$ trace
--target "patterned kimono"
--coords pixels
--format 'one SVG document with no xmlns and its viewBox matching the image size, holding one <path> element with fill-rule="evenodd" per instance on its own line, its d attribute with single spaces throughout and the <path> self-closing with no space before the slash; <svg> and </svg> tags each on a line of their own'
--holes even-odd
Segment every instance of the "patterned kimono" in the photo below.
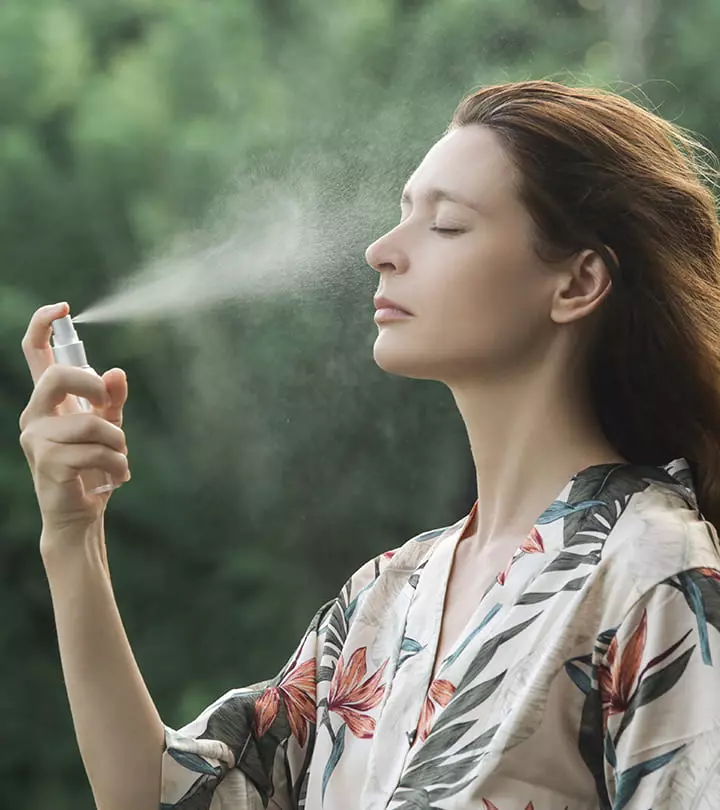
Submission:
<svg viewBox="0 0 720 810">
<path fill-rule="evenodd" d="M 322 810 L 680 810 L 720 808 L 720 547 L 716 530 L 700 514 L 688 462 L 680 457 L 663 466 L 606 463 L 582 469 L 563 487 L 484 594 L 479 594 L 474 614 L 431 683 L 447 584 L 455 549 L 479 507 L 453 526 L 426 532 L 368 562 L 350 579 L 336 598 L 321 608 L 283 670 L 271 681 L 227 692 L 181 730 L 166 729 L 161 805 L 164 810 L 259 810 L 263 808 Z"/>
</svg>

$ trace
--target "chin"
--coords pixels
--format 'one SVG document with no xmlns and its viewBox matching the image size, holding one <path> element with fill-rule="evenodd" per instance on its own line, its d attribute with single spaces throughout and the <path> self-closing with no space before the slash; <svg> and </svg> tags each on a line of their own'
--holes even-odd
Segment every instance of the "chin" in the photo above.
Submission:
<svg viewBox="0 0 720 810">
<path fill-rule="evenodd" d="M 373 347 L 373 355 L 376 365 L 387 373 L 408 378 L 440 382 L 451 388 L 455 386 L 479 380 L 499 374 L 506 376 L 509 366 L 499 369 L 497 360 L 488 356 L 479 356 L 477 351 L 454 345 L 438 345 L 438 340 L 424 341 L 425 345 L 418 345 L 420 341 L 400 340 L 395 335 L 385 334 L 378 335 Z"/>
<path fill-rule="evenodd" d="M 383 336 L 379 335 L 373 347 L 373 355 L 376 365 L 384 371 L 394 375 L 417 379 L 437 380 L 442 378 L 438 376 L 439 370 L 435 364 L 431 363 L 427 353 L 419 354 L 417 349 L 413 350 L 397 345 L 391 346 L 383 340 Z"/>
</svg>

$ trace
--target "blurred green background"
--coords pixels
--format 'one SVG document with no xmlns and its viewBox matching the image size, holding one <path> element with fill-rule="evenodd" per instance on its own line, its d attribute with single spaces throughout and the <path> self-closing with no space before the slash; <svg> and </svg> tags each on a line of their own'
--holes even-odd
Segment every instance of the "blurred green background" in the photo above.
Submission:
<svg viewBox="0 0 720 810">
<path fill-rule="evenodd" d="M 194 317 L 191 334 L 168 321 L 82 327 L 91 363 L 99 370 L 119 365 L 129 373 L 130 398 L 125 414 L 133 480 L 113 495 L 107 517 L 109 556 L 115 591 L 136 657 L 165 722 L 178 728 L 227 689 L 274 675 L 315 611 L 367 559 L 427 529 L 453 523 L 471 508 L 474 480 L 463 427 L 448 391 L 440 385 L 391 377 L 374 366 L 371 298 L 378 276 L 364 264 L 363 249 L 396 220 L 402 182 L 446 125 L 460 97 L 480 83 L 540 77 L 611 86 L 700 132 L 711 146 L 720 143 L 720 74 L 715 72 L 720 6 L 716 0 L 435 0 L 204 0 L 5 0 L 0 6 L 0 573 L 0 741 L 0 809 L 86 810 L 94 806 L 79 757 L 64 691 L 47 585 L 38 551 L 40 521 L 29 471 L 17 441 L 17 421 L 32 387 L 19 343 L 36 306 L 66 299 L 76 313 L 103 296 L 180 234 L 201 230 L 220 199 L 238 197 L 259 177 L 278 184 L 309 180 L 322 190 L 323 216 L 342 223 L 348 239 L 333 244 L 337 286 L 316 298 L 290 294 L 246 307 L 242 301 Z"/>
</svg>

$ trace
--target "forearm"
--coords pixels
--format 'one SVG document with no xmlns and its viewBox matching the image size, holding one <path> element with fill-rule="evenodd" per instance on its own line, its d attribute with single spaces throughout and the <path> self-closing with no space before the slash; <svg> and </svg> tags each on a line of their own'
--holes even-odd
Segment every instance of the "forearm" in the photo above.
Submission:
<svg viewBox="0 0 720 810">
<path fill-rule="evenodd" d="M 62 668 L 78 744 L 98 810 L 157 810 L 160 798 L 161 760 L 164 732 L 163 725 L 139 670 L 126 635 L 110 583 L 100 528 L 83 542 L 68 543 L 64 538 L 43 536 L 43 558 L 52 596 Z"/>
</svg>

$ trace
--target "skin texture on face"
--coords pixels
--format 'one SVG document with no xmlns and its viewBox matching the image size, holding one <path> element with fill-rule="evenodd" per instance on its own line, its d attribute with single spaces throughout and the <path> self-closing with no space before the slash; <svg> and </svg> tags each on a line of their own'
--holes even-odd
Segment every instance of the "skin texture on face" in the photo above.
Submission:
<svg viewBox="0 0 720 810">
<path fill-rule="evenodd" d="M 583 301 L 577 299 L 570 310 L 553 310 L 558 296 L 574 282 L 559 265 L 542 262 L 533 249 L 534 223 L 517 194 L 518 172 L 494 133 L 486 127 L 474 125 L 453 129 L 432 147 L 406 184 L 398 225 L 367 248 L 366 259 L 380 274 L 378 292 L 413 314 L 413 318 L 381 324 L 373 352 L 376 363 L 386 371 L 408 377 L 440 380 L 455 389 L 470 381 L 491 380 L 513 369 L 532 368 L 542 361 L 558 334 L 558 320 L 572 320 L 583 315 Z"/>
</svg>

